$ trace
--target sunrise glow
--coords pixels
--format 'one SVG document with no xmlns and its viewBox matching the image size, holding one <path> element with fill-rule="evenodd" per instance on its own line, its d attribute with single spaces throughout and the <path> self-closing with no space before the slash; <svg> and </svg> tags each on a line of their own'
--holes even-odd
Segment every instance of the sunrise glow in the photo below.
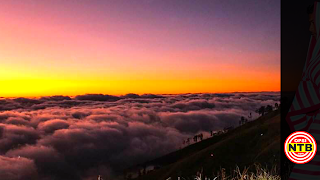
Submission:
<svg viewBox="0 0 320 180">
<path fill-rule="evenodd" d="M 116 1 L 112 3 L 98 3 L 94 1 L 39 1 L 27 0 L 25 1 L 4 1 L 0 7 L 0 81 L 1 85 L 0 96 L 5 97 L 25 96 L 72 95 L 91 93 L 99 93 L 116 95 L 130 93 L 142 94 L 146 93 L 167 94 L 246 91 L 280 91 L 280 46 L 279 39 L 280 33 L 279 18 L 274 13 L 268 16 L 274 16 L 276 20 L 273 24 L 259 21 L 254 17 L 247 15 L 242 11 L 224 15 L 224 10 L 208 1 L 207 5 L 212 5 L 211 9 L 207 9 L 200 11 L 202 7 L 198 7 L 194 10 L 190 4 L 183 4 L 175 9 L 165 6 L 159 1 L 144 1 L 138 4 L 133 1 Z M 244 21 L 240 23 L 238 13 Z"/>
</svg>

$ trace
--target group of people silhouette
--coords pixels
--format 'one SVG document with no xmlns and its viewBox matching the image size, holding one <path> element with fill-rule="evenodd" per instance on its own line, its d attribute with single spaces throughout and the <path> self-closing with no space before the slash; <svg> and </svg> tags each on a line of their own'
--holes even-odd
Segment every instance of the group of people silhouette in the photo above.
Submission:
<svg viewBox="0 0 320 180">
<path fill-rule="evenodd" d="M 193 140 L 195 143 L 198 142 L 198 138 L 201 142 L 203 139 L 203 134 L 201 133 L 196 135 L 193 137 Z M 183 145 L 187 144 L 188 146 L 190 143 L 191 138 L 187 138 L 187 139 L 183 141 Z"/>
</svg>

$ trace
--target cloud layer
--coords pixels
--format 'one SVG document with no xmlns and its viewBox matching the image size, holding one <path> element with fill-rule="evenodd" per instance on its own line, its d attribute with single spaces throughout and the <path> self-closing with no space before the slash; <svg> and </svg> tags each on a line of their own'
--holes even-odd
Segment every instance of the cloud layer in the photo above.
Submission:
<svg viewBox="0 0 320 180">
<path fill-rule="evenodd" d="M 176 150 L 182 145 L 183 140 L 197 133 L 218 130 L 230 125 L 237 126 L 241 115 L 247 117 L 250 111 L 253 115 L 253 119 L 259 115 L 253 112 L 262 105 L 272 105 L 279 103 L 280 93 L 265 92 L 263 93 L 198 94 L 168 95 L 154 95 L 150 94 L 142 95 L 130 94 L 123 96 L 116 96 L 96 94 L 83 95 L 74 97 L 59 96 L 47 97 L 36 99 L 19 98 L 13 99 L 0 99 L 0 178 L 9 180 L 32 179 L 58 179 L 63 180 L 72 179 L 77 180 L 95 177 L 99 174 L 110 177 L 115 176 L 122 173 L 124 169 L 135 164 L 140 163 Z"/>
</svg>

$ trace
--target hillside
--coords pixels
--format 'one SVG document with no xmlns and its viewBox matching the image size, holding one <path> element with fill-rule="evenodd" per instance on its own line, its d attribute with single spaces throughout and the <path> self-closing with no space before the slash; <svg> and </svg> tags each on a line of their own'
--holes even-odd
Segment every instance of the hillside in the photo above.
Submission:
<svg viewBox="0 0 320 180">
<path fill-rule="evenodd" d="M 163 180 L 169 177 L 175 179 L 179 176 L 186 177 L 190 177 L 194 175 L 203 167 L 203 174 L 212 178 L 214 173 L 218 172 L 221 167 L 226 169 L 227 173 L 235 169 L 236 165 L 240 167 L 240 169 L 251 166 L 255 163 L 260 163 L 261 165 L 270 167 L 274 165 L 280 166 L 280 110 L 272 112 L 246 124 L 236 128 L 224 134 L 210 138 L 189 146 L 185 148 L 156 159 L 145 163 L 145 165 L 155 164 L 160 166 L 161 168 L 148 173 L 136 179 L 137 180 Z M 251 171 L 255 171 L 253 167 Z M 141 168 L 144 165 L 140 165 Z"/>
</svg>

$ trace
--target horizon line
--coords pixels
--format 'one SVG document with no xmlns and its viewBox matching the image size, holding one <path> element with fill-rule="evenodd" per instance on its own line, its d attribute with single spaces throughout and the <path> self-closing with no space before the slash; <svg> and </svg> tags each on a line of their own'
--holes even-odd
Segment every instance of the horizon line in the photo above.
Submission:
<svg viewBox="0 0 320 180">
<path fill-rule="evenodd" d="M 4 99 L 19 98 L 32 98 L 51 97 L 58 96 L 73 97 L 85 95 L 107 95 L 120 97 L 123 96 L 130 94 L 135 94 L 140 96 L 143 95 L 151 95 L 149 94 L 156 95 L 174 95 L 193 94 L 218 94 L 237 93 L 277 93 L 277 92 L 281 93 L 281 89 L 280 91 L 240 91 L 222 92 L 206 92 L 188 93 L 135 93 L 117 94 L 98 93 L 88 93 L 73 95 L 61 95 L 63 94 L 49 95 L 31 96 L 0 96 L 0 99 Z"/>
</svg>

